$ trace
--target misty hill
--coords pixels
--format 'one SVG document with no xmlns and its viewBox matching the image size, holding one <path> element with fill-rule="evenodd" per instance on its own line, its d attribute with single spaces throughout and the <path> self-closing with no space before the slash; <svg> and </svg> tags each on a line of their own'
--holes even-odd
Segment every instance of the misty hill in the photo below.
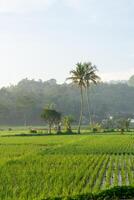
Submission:
<svg viewBox="0 0 134 200">
<path fill-rule="evenodd" d="M 32 125 L 38 125 L 44 123 L 41 118 L 42 109 L 49 103 L 54 103 L 57 109 L 64 115 L 73 115 L 77 121 L 79 116 L 80 97 L 80 93 L 78 88 L 74 85 L 65 83 L 60 85 L 54 79 L 47 81 L 43 82 L 42 80 L 37 81 L 33 80 L 24 79 L 15 86 L 6 87 L 0 88 L 0 125 L 25 125 L 23 124 Z M 92 115 L 95 121 L 100 121 L 110 115 L 115 115 L 119 114 L 124 115 L 134 115 L 134 87 L 130 84 L 120 82 L 115 84 L 109 83 L 102 83 L 97 86 L 92 86 L 90 93 L 90 106 Z M 88 115 L 86 107 L 86 100 L 85 102 L 84 122 L 88 124 Z"/>
</svg>

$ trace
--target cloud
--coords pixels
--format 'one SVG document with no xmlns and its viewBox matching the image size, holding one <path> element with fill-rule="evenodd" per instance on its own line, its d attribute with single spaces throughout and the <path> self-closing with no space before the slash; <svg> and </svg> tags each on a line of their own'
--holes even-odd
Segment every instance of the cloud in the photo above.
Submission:
<svg viewBox="0 0 134 200">
<path fill-rule="evenodd" d="M 55 0 L 0 0 L 0 12 L 27 12 L 31 11 L 42 10 L 49 6 L 55 2 Z"/>
<path fill-rule="evenodd" d="M 81 0 L 0 0 L 0 12 L 25 12 L 34 11 L 43 10 L 52 5 L 55 3 L 57 4 L 61 4 L 68 7 L 79 10 L 83 8 L 84 2 Z M 85 3 L 87 2 L 86 0 Z"/>
<path fill-rule="evenodd" d="M 63 3 L 68 6 L 76 9 L 80 9 L 82 6 L 82 1 L 80 0 L 62 0 Z"/>
<path fill-rule="evenodd" d="M 126 71 L 121 72 L 117 72 L 113 73 L 115 72 L 100 73 L 99 74 L 103 81 L 116 80 L 114 81 L 119 80 L 128 80 L 131 76 L 132 75 L 134 74 L 134 69 L 130 69 L 127 73 Z"/>
</svg>

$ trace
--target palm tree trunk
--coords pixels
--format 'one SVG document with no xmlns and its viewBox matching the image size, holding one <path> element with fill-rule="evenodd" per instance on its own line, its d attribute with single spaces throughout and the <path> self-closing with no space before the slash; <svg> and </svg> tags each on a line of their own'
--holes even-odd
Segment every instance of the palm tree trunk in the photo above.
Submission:
<svg viewBox="0 0 134 200">
<path fill-rule="evenodd" d="M 89 120 L 90 126 L 92 123 L 92 121 L 90 109 L 89 98 L 89 94 L 88 89 L 89 89 L 87 85 L 86 90 L 86 94 L 87 104 L 88 110 Z"/>
<path fill-rule="evenodd" d="M 80 89 L 81 95 L 81 102 L 80 115 L 79 123 L 78 128 L 78 133 L 79 135 L 81 130 L 81 126 L 83 115 L 83 92 L 82 85 Z"/>
</svg>

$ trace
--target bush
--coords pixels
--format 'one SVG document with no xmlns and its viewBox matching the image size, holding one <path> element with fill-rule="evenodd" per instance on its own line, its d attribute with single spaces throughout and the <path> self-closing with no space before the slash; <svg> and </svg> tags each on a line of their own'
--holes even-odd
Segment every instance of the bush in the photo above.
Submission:
<svg viewBox="0 0 134 200">
<path fill-rule="evenodd" d="M 110 132 L 115 132 L 115 129 L 111 129 Z"/>
<path fill-rule="evenodd" d="M 90 129 L 95 133 L 96 132 L 102 132 L 103 130 L 102 126 L 100 126 L 102 125 L 98 123 L 94 123 L 90 125 Z"/>
<path fill-rule="evenodd" d="M 128 186 L 123 186 L 121 187 L 115 187 L 111 189 L 104 191 L 100 192 L 98 195 L 94 195 L 97 197 L 94 199 L 99 200 L 105 200 L 103 199 L 108 200 L 113 200 L 118 199 L 116 200 L 123 199 L 130 199 L 134 198 L 134 187 Z"/>
<path fill-rule="evenodd" d="M 121 130 L 121 134 L 124 134 L 125 130 L 125 129 L 122 128 Z"/>
<path fill-rule="evenodd" d="M 99 130 L 97 128 L 93 128 L 93 132 L 95 133 Z"/>
<path fill-rule="evenodd" d="M 80 195 L 72 197 L 61 197 L 49 198 L 45 200 L 105 200 L 103 199 L 108 200 L 118 200 L 123 199 L 121 200 L 130 199 L 134 199 L 134 187 L 128 186 L 124 186 L 120 187 L 115 187 L 101 192 L 97 194 L 90 194 L 92 193 Z"/>
<path fill-rule="evenodd" d="M 62 133 L 62 131 L 57 131 L 57 135 L 61 135 Z"/>
<path fill-rule="evenodd" d="M 73 131 L 72 130 L 67 130 L 69 131 L 65 131 L 65 134 L 71 134 L 69 135 L 73 134 Z"/>
<path fill-rule="evenodd" d="M 32 129 L 31 128 L 30 133 L 37 133 L 37 130 L 36 129 Z"/>
</svg>

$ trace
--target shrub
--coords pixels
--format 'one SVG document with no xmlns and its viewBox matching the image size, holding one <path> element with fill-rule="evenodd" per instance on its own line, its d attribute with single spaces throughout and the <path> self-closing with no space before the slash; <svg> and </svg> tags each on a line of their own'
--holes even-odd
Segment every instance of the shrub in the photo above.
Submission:
<svg viewBox="0 0 134 200">
<path fill-rule="evenodd" d="M 112 188 L 101 192 L 97 194 L 92 194 L 92 193 L 80 195 L 72 197 L 61 197 L 49 198 L 46 200 L 105 200 L 103 199 L 108 200 L 112 200 L 129 199 L 134 199 L 134 187 L 128 186 L 124 186 L 120 187 L 118 186 L 113 188 Z"/>
<path fill-rule="evenodd" d="M 97 128 L 93 128 L 93 132 L 95 133 L 99 130 Z"/>
<path fill-rule="evenodd" d="M 32 129 L 31 128 L 30 133 L 37 133 L 37 130 L 36 129 Z"/>
</svg>

